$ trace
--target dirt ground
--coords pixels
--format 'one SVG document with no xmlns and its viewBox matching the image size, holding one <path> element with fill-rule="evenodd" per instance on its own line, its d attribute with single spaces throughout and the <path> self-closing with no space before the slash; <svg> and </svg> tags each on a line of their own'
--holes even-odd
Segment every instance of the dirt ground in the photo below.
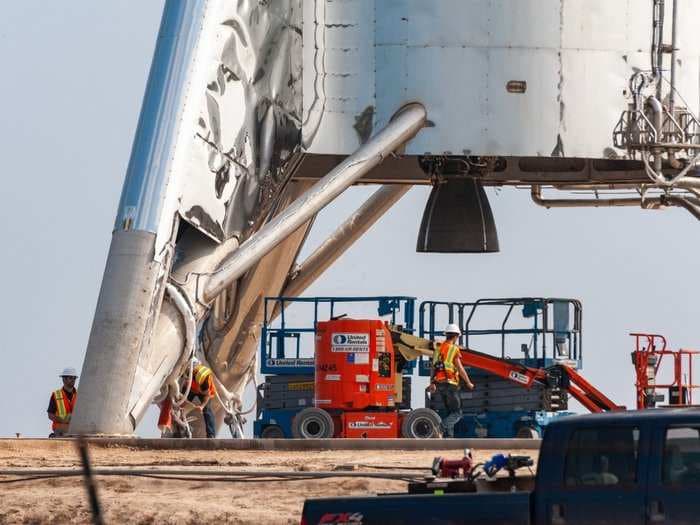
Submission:
<svg viewBox="0 0 700 525">
<path fill-rule="evenodd" d="M 165 524 L 231 523 L 236 524 L 298 524 L 304 498 L 346 495 L 362 495 L 380 492 L 405 492 L 406 482 L 379 479 L 335 478 L 316 480 L 253 482 L 178 481 L 130 477 L 98 477 L 99 497 L 106 523 Z M 427 472 L 435 456 L 460 458 L 462 450 L 448 451 L 240 451 L 236 450 L 196 451 L 168 450 L 162 452 L 122 447 L 90 447 L 93 467 L 171 468 L 273 471 L 329 471 L 354 467 L 354 471 L 382 471 L 368 466 L 383 466 L 398 470 L 414 467 L 425 467 Z M 0 524 L 24 523 L 41 524 L 90 523 L 90 511 L 82 479 L 78 477 L 14 483 L 0 485 Z M 0 469 L 78 467 L 80 463 L 74 445 L 70 442 L 43 440 L 0 440 Z M 498 451 L 481 450 L 474 453 L 476 461 L 482 461 Z M 529 455 L 536 459 L 537 451 L 509 451 Z"/>
</svg>

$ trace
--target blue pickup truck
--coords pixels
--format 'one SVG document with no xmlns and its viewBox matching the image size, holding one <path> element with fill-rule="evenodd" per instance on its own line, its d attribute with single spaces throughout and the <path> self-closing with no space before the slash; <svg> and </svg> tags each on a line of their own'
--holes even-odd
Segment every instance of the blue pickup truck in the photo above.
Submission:
<svg viewBox="0 0 700 525">
<path fill-rule="evenodd" d="M 301 524 L 435 524 L 542 525 L 700 525 L 700 408 L 681 409 L 660 409 L 577 416 L 561 419 L 548 425 L 541 447 L 536 476 L 530 480 L 530 490 L 500 492 L 478 492 L 479 483 L 475 483 L 474 492 L 438 495 L 387 495 L 306 500 Z M 526 480 L 520 480 L 519 486 L 527 486 Z"/>
</svg>

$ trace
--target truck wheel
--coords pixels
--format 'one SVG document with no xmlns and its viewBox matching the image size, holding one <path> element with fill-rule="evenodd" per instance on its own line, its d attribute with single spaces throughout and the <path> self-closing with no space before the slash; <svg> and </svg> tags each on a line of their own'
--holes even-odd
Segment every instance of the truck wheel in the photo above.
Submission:
<svg viewBox="0 0 700 525">
<path fill-rule="evenodd" d="M 427 408 L 418 408 L 409 412 L 403 419 L 401 426 L 401 436 L 405 438 L 415 438 L 419 439 L 438 438 L 440 435 L 440 429 L 441 419 L 437 413 L 431 409 Z"/>
<path fill-rule="evenodd" d="M 266 439 L 282 439 L 285 437 L 283 432 L 280 426 L 276 425 L 267 425 L 261 433 L 261 438 Z"/>
<path fill-rule="evenodd" d="M 302 410 L 293 418 L 292 425 L 292 434 L 294 438 L 301 439 L 314 439 L 331 438 L 334 434 L 334 423 L 330 415 L 325 410 L 314 407 L 310 407 Z"/>
<path fill-rule="evenodd" d="M 535 428 L 529 427 L 520 427 L 517 431 L 516 438 L 525 439 L 537 439 L 540 437 L 539 433 Z"/>
</svg>

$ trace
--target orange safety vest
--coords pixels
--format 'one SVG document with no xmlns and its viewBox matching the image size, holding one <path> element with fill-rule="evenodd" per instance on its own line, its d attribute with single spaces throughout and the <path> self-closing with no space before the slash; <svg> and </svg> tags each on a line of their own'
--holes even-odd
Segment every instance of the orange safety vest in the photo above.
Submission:
<svg viewBox="0 0 700 525">
<path fill-rule="evenodd" d="M 447 342 L 443 342 L 438 350 L 436 349 L 433 356 L 433 368 L 437 370 L 434 375 L 435 382 L 447 382 L 454 385 L 459 385 L 459 378 L 455 362 L 459 353 L 459 347 Z"/>
<path fill-rule="evenodd" d="M 72 413 L 77 399 L 77 389 L 75 389 L 71 400 L 68 398 L 63 388 L 59 388 L 52 393 L 56 407 L 56 416 L 63 418 Z M 56 430 L 60 428 L 67 428 L 67 424 L 54 421 L 52 423 L 52 429 Z"/>
<path fill-rule="evenodd" d="M 212 370 L 203 365 L 200 364 L 194 367 L 190 390 L 197 395 L 204 395 L 215 396 L 215 389 L 212 374 Z M 209 386 L 208 391 L 205 392 L 202 387 L 203 383 L 209 378 Z"/>
</svg>

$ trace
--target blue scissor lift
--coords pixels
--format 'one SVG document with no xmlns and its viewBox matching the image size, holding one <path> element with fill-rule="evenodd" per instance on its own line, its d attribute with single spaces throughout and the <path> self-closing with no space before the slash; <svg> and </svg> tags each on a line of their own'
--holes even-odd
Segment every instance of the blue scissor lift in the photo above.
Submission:
<svg viewBox="0 0 700 525">
<path fill-rule="evenodd" d="M 377 296 L 373 297 L 269 297 L 265 299 L 263 324 L 260 345 L 260 370 L 267 380 L 258 387 L 257 416 L 254 425 L 254 437 L 279 438 L 291 438 L 292 419 L 300 410 L 313 405 L 314 385 L 314 349 L 317 322 L 341 317 L 370 318 L 381 317 L 402 328 L 406 333 L 414 333 L 415 298 L 403 296 Z M 404 369 L 409 377 L 416 363 L 408 363 Z M 311 317 L 314 322 L 309 325 Z"/>
<path fill-rule="evenodd" d="M 558 363 L 565 363 L 575 368 L 582 367 L 582 305 L 577 299 L 541 298 L 516 298 L 482 299 L 472 302 L 423 301 L 419 308 L 419 336 L 434 340 L 444 336 L 443 328 L 449 323 L 459 324 L 463 332 L 459 342 L 461 346 L 515 361 L 532 368 L 548 368 Z M 570 414 L 566 391 L 556 387 L 533 386 L 529 391 L 506 380 L 477 369 L 467 369 L 476 387 L 474 391 L 460 391 L 464 416 L 454 429 L 456 437 L 534 437 L 542 434 L 542 430 L 552 419 Z M 436 399 L 426 395 L 426 405 L 444 416 L 443 407 Z M 430 376 L 430 361 L 423 358 L 419 364 L 419 375 Z"/>
</svg>

